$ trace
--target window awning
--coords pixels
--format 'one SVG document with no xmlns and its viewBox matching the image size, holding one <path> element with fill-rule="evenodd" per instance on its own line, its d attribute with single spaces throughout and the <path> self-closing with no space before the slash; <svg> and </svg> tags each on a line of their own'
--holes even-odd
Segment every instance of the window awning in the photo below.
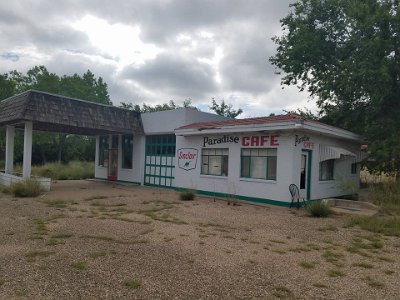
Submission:
<svg viewBox="0 0 400 300">
<path fill-rule="evenodd" d="M 338 159 L 342 156 L 349 156 L 356 157 L 358 156 L 354 153 L 350 151 L 343 148 L 330 146 L 323 145 L 319 145 L 319 162 L 324 161 L 332 159 Z"/>
</svg>

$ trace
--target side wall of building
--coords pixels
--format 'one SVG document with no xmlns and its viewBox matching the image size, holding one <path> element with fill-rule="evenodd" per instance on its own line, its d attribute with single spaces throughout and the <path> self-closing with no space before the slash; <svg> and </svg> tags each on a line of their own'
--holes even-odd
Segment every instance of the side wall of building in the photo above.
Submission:
<svg viewBox="0 0 400 300">
<path fill-rule="evenodd" d="M 218 135 L 196 136 L 177 136 L 177 164 L 175 170 L 174 186 L 181 188 L 188 188 L 206 192 L 211 195 L 231 195 L 240 196 L 245 199 L 267 202 L 272 201 L 276 202 L 285 201 L 290 197 L 288 187 L 292 180 L 293 162 L 292 139 L 290 135 L 281 134 L 271 142 L 271 134 L 247 133 L 243 134 L 230 134 L 226 139 L 234 141 L 211 145 L 205 144 L 205 139 L 216 139 L 223 138 L 224 134 Z M 267 180 L 241 177 L 241 149 L 254 149 L 264 148 L 277 149 L 277 165 L 276 180 Z M 228 169 L 228 176 L 218 176 L 201 174 L 202 156 L 202 149 L 228 149 L 229 156 Z M 259 143 L 263 135 L 266 144 L 262 146 L 256 145 L 250 146 L 251 137 L 259 137 Z M 179 153 L 186 153 L 196 154 L 196 161 L 188 164 L 185 156 Z M 243 138 L 248 146 L 243 146 Z"/>
</svg>

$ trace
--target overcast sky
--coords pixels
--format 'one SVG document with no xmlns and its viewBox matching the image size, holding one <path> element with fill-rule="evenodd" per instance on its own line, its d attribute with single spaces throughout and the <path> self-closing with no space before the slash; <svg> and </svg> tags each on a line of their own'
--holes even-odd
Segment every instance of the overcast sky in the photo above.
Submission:
<svg viewBox="0 0 400 300">
<path fill-rule="evenodd" d="M 279 20 L 288 14 L 290 0 L 151 0 L 54 0 L 14 0 L 0 2 L 0 74 L 14 69 L 23 72 L 36 65 L 45 65 L 49 71 L 60 75 L 77 73 L 81 75 L 89 69 L 97 76 L 101 76 L 108 83 L 111 99 L 115 105 L 124 102 L 155 104 L 167 102 L 172 99 L 180 105 L 187 97 L 202 110 L 207 111 L 213 96 L 216 100 L 224 99 L 236 108 L 241 107 L 245 112 L 241 117 L 251 117 L 267 115 L 271 113 L 282 113 L 282 109 L 291 109 L 307 107 L 312 109 L 316 106 L 305 93 L 299 93 L 295 87 L 282 89 L 279 76 L 274 74 L 275 68 L 267 61 L 276 48 L 270 37 L 281 33 Z"/>
</svg>

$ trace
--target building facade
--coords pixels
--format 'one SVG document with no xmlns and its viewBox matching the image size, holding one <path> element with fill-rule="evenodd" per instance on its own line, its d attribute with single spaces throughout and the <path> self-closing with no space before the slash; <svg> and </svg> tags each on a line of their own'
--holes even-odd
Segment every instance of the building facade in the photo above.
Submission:
<svg viewBox="0 0 400 300">
<path fill-rule="evenodd" d="M 301 118 L 297 115 L 286 115 L 270 117 L 232 120 L 223 118 L 219 116 L 190 109 L 175 110 L 141 114 L 144 134 L 101 135 L 96 137 L 96 157 L 95 177 L 99 179 L 115 180 L 146 185 L 195 190 L 200 193 L 220 197 L 226 197 L 285 206 L 290 206 L 291 198 L 288 188 L 290 184 L 297 184 L 304 199 L 313 200 L 350 195 L 358 193 L 362 137 L 345 130 Z"/>
</svg>

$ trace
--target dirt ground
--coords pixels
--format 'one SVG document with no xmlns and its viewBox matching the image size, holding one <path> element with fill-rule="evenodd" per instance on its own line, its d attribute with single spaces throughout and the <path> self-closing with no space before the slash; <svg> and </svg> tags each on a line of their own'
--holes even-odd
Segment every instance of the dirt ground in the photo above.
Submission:
<svg viewBox="0 0 400 300">
<path fill-rule="evenodd" d="M 400 294 L 399 278 L 400 270 L 400 239 L 371 234 L 356 227 L 346 227 L 348 216 L 338 216 L 322 219 L 308 218 L 303 210 L 243 204 L 233 206 L 222 200 L 198 197 L 193 201 L 180 201 L 178 193 L 172 190 L 146 187 L 118 185 L 93 181 L 60 181 L 53 184 L 53 190 L 37 198 L 31 199 L 14 198 L 10 195 L 0 194 L 0 299 L 7 299 L 259 299 L 398 299 Z"/>
</svg>

